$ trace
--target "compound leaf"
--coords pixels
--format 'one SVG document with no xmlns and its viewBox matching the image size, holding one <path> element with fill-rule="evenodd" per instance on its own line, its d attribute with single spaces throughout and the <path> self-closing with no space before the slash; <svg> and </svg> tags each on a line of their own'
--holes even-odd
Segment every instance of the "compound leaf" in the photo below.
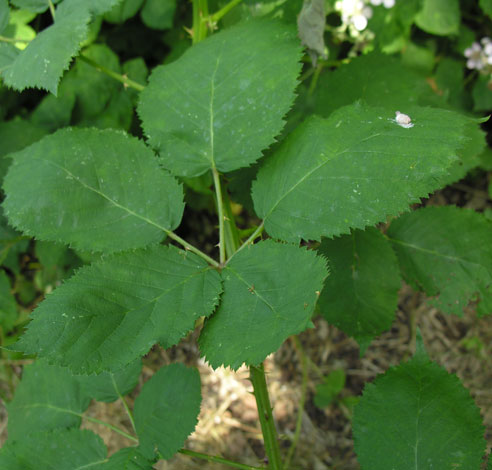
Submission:
<svg viewBox="0 0 492 470">
<path fill-rule="evenodd" d="M 193 328 L 197 317 L 211 314 L 217 304 L 221 289 L 219 274 L 197 256 L 170 246 L 159 245 L 146 249 L 110 256 L 80 270 L 71 278 L 46 298 L 32 314 L 33 319 L 17 346 L 26 353 L 37 353 L 56 363 L 69 366 L 75 373 L 91 373 L 106 370 L 116 371 L 147 352 L 158 341 L 165 347 L 170 347 Z"/>
<path fill-rule="evenodd" d="M 404 215 L 392 222 L 388 232 L 388 236 L 397 254 L 405 280 L 430 296 L 438 296 L 430 302 L 438 308 L 447 313 L 462 315 L 464 307 L 473 301 L 478 301 L 477 312 L 481 315 L 492 313 L 492 223 L 482 215 L 473 211 L 450 206 L 448 207 L 429 207 Z"/>
<path fill-rule="evenodd" d="M 176 174 L 184 176 L 198 176 L 214 167 L 223 172 L 231 171 L 251 164 L 261 157 L 261 151 L 270 145 L 283 126 L 283 117 L 292 105 L 299 71 L 300 48 L 293 29 L 278 22 L 256 20 L 244 23 L 221 32 L 190 48 L 175 62 L 155 68 L 150 76 L 149 84 L 142 93 L 138 111 L 150 144 L 159 151 L 164 166 Z M 251 56 L 244 57 L 244 46 L 247 42 Z"/>
<path fill-rule="evenodd" d="M 107 402 L 112 402 L 129 393 L 134 389 L 137 384 L 142 368 L 142 364 L 140 358 L 136 360 L 116 372 L 104 371 L 97 375 L 81 376 L 77 377 L 83 391 L 86 395 L 98 401 Z"/>
<path fill-rule="evenodd" d="M 161 241 L 165 232 L 178 227 L 184 209 L 182 188 L 175 179 L 160 168 L 153 152 L 140 141 L 121 132 L 110 130 L 101 131 L 94 129 L 63 129 L 16 154 L 4 183 L 4 189 L 7 195 L 4 205 L 6 214 L 13 226 L 42 240 L 55 241 L 69 244 L 77 249 L 110 252 L 140 247 Z"/>
<path fill-rule="evenodd" d="M 331 274 L 326 281 L 318 303 L 320 311 L 327 321 L 356 339 L 363 352 L 372 339 L 391 327 L 398 301 L 398 293 L 401 283 L 398 263 L 391 246 L 381 233 L 374 228 L 368 228 L 364 231 L 357 230 L 350 234 L 332 240 L 324 238 L 318 252 L 328 258 Z"/>
<path fill-rule="evenodd" d="M 414 108 L 409 111 L 414 126 L 409 129 L 399 125 L 389 111 L 356 103 L 339 109 L 326 120 L 315 116 L 310 118 L 288 137 L 260 170 L 252 190 L 256 214 L 265 220 L 265 228 L 272 237 L 294 242 L 304 239 L 318 239 L 322 236 L 330 237 L 349 232 L 350 228 L 361 228 L 383 221 L 390 215 L 396 215 L 438 188 L 449 167 L 457 160 L 456 151 L 467 141 L 467 128 L 477 125 L 476 121 L 451 111 L 429 108 Z"/>
<path fill-rule="evenodd" d="M 217 312 L 206 322 L 199 339 L 200 349 L 212 367 L 216 368 L 223 365 L 236 369 L 244 363 L 248 365 L 257 365 L 263 361 L 268 354 L 277 350 L 285 339 L 304 330 L 309 326 L 312 313 L 324 280 L 328 273 L 324 259 L 312 251 L 302 248 L 270 241 L 264 241 L 244 249 L 236 254 L 222 271 L 224 290 L 222 300 Z"/>
<path fill-rule="evenodd" d="M 462 468 L 478 470 L 485 450 L 484 432 L 479 410 L 467 390 L 455 375 L 448 374 L 444 369 L 429 360 L 424 351 L 417 351 L 414 357 L 408 362 L 391 369 L 371 383 L 366 385 L 363 395 L 354 412 L 353 428 L 355 448 L 361 468 L 384 470 L 434 469 L 447 469 Z"/>
<path fill-rule="evenodd" d="M 58 470 L 79 470 L 83 468 L 95 469 L 100 467 L 96 465 L 105 461 L 107 450 L 101 438 L 89 430 L 69 429 L 67 430 L 57 430 L 49 432 L 36 433 L 24 438 L 20 441 L 11 441 L 10 438 L 0 451 L 0 468 L 11 470 Z"/>
<path fill-rule="evenodd" d="M 80 414 L 86 410 L 90 402 L 90 397 L 81 391 L 78 380 L 67 369 L 38 360 L 24 368 L 22 380 L 16 389 L 14 398 L 8 406 L 8 430 L 9 440 L 24 440 L 27 435 L 34 432 L 47 431 L 57 428 L 79 427 L 81 422 Z"/>
<path fill-rule="evenodd" d="M 145 385 L 135 402 L 134 415 L 136 429 L 140 444 L 139 449 L 146 458 L 153 458 L 156 448 L 164 459 L 169 459 L 182 447 L 188 435 L 192 433 L 196 425 L 201 403 L 201 394 L 200 377 L 197 370 L 188 368 L 179 362 L 160 368 Z"/>
</svg>

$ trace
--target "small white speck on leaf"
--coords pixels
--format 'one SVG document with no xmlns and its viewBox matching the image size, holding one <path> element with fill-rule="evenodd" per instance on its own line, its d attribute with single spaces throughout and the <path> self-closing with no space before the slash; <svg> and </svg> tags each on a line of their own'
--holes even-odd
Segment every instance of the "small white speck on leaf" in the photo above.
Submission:
<svg viewBox="0 0 492 470">
<path fill-rule="evenodd" d="M 414 126 L 415 125 L 411 122 L 411 118 L 408 115 L 404 114 L 399 111 L 396 111 L 396 113 L 395 122 L 402 127 L 406 128 L 410 128 Z"/>
</svg>

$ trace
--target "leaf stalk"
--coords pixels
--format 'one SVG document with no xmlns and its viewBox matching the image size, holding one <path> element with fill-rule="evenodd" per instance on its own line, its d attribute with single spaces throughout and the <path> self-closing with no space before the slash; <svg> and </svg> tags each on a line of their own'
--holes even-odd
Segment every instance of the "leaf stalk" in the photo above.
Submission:
<svg viewBox="0 0 492 470">
<path fill-rule="evenodd" d="M 219 253 L 220 265 L 224 265 L 226 260 L 225 246 L 224 223 L 224 206 L 221 187 L 220 176 L 215 166 L 212 170 L 214 184 L 216 195 L 217 210 L 219 222 Z"/>
<path fill-rule="evenodd" d="M 256 467 L 243 464 L 228 460 L 221 457 L 215 456 L 210 455 L 189 450 L 185 449 L 178 450 L 178 452 L 184 455 L 188 455 L 188 456 L 200 459 L 205 460 L 211 463 L 218 463 L 242 470 L 260 470 L 264 467 Z"/>
</svg>

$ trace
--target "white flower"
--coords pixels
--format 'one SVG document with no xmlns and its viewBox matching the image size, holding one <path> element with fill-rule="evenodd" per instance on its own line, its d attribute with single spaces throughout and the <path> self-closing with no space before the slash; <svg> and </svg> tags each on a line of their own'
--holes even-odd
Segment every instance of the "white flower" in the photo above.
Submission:
<svg viewBox="0 0 492 470">
<path fill-rule="evenodd" d="M 471 46 L 464 51 L 464 56 L 468 58 L 467 63 L 467 68 L 481 70 L 486 65 L 487 61 L 487 56 L 481 46 L 478 42 L 474 42 Z M 487 47 L 490 45 L 488 44 L 485 46 Z"/>
<path fill-rule="evenodd" d="M 358 31 L 364 30 L 367 26 L 368 20 L 372 15 L 372 9 L 368 6 L 366 4 L 364 0 L 340 0 L 335 3 L 335 9 L 340 12 L 342 21 L 345 24 L 354 28 Z"/>
<path fill-rule="evenodd" d="M 395 0 L 370 0 L 370 3 L 375 6 L 379 6 L 379 5 L 383 4 L 385 8 L 392 8 L 395 4 Z"/>
</svg>

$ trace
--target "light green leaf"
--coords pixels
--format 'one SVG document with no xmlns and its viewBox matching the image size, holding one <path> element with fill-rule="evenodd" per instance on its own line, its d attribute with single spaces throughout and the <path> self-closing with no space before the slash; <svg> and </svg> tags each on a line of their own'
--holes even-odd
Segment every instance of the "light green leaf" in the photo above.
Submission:
<svg viewBox="0 0 492 470">
<path fill-rule="evenodd" d="M 315 113 L 327 118 L 333 111 L 343 106 L 349 105 L 358 100 L 362 100 L 371 106 L 384 107 L 394 111 L 402 110 L 419 103 L 419 98 L 427 93 L 431 89 L 423 78 L 415 72 L 404 67 L 398 58 L 375 52 L 352 59 L 349 64 L 343 65 L 333 71 L 328 71 L 320 76 L 313 98 Z"/>
<path fill-rule="evenodd" d="M 460 11 L 459 0 L 424 0 L 422 9 L 417 15 L 415 19 L 417 26 L 426 32 L 437 35 L 444 36 L 454 34 L 458 34 L 460 25 Z"/>
<path fill-rule="evenodd" d="M 335 369 L 327 376 L 323 378 L 323 382 L 317 385 L 316 386 L 316 393 L 314 397 L 314 403 L 319 408 L 325 408 L 334 401 L 345 386 L 346 376 L 344 369 Z"/>
<path fill-rule="evenodd" d="M 194 431 L 200 409 L 201 400 L 200 377 L 197 370 L 188 368 L 179 362 L 160 368 L 145 385 L 135 402 L 134 413 L 135 424 L 140 443 L 140 450 L 145 457 L 150 458 L 154 457 L 156 448 L 164 459 L 169 459 L 182 447 L 188 435 Z"/>
<path fill-rule="evenodd" d="M 265 221 L 265 228 L 272 237 L 294 242 L 304 239 L 317 239 L 348 233 L 351 228 L 363 228 L 386 220 L 387 216 L 398 214 L 440 186 L 439 182 L 447 173 L 447 169 L 457 160 L 456 151 L 465 144 L 468 129 L 477 125 L 476 121 L 451 111 L 429 108 L 406 108 L 401 110 L 410 116 L 414 125 L 410 128 L 404 128 L 395 121 L 395 114 L 384 109 L 372 108 L 357 103 L 338 110 L 326 120 L 314 116 L 297 128 L 281 145 L 273 156 L 268 159 L 260 170 L 252 190 L 256 214 Z"/>
<path fill-rule="evenodd" d="M 32 314 L 33 320 L 17 345 L 25 352 L 36 353 L 61 365 L 67 365 L 76 373 L 90 373 L 111 370 L 115 371 L 143 355 L 158 341 L 166 348 L 174 345 L 193 328 L 196 320 L 203 315 L 210 315 L 218 302 L 221 289 L 219 274 L 197 256 L 170 246 L 166 247 L 158 245 L 147 249 L 110 256 L 88 267 L 83 268 L 45 299 Z"/>
<path fill-rule="evenodd" d="M 0 34 L 3 32 L 9 22 L 10 11 L 9 9 L 8 0 L 0 0 Z"/>
<path fill-rule="evenodd" d="M 8 430 L 9 440 L 25 440 L 27 435 L 34 432 L 47 431 L 58 428 L 79 427 L 81 422 L 80 414 L 86 410 L 90 402 L 90 398 L 87 394 L 83 393 L 77 380 L 68 369 L 53 365 L 38 360 L 25 367 L 22 379 L 16 390 L 14 398 L 8 406 Z"/>
<path fill-rule="evenodd" d="M 94 470 L 153 470 L 153 464 L 144 457 L 142 456 L 137 447 L 128 447 L 122 449 L 111 456 L 109 460 Z"/>
<path fill-rule="evenodd" d="M 104 16 L 104 20 L 111 23 L 123 23 L 127 20 L 134 16 L 138 11 L 142 5 L 144 0 L 120 0 L 112 9 L 106 12 Z"/>
<path fill-rule="evenodd" d="M 140 14 L 143 22 L 146 26 L 153 29 L 162 30 L 168 29 L 172 27 L 174 15 L 176 7 L 176 0 L 146 0 L 145 4 L 142 9 Z"/>
<path fill-rule="evenodd" d="M 17 317 L 17 303 L 15 298 L 11 292 L 11 286 L 9 278 L 3 269 L 0 272 L 0 327 L 4 334 L 6 334 L 12 329 Z"/>
<path fill-rule="evenodd" d="M 462 315 L 464 308 L 472 301 L 478 300 L 477 311 L 481 316 L 492 312 L 492 223 L 475 211 L 450 207 L 429 207 L 404 215 L 392 222 L 388 232 L 388 236 L 397 254 L 404 277 L 414 287 L 424 291 L 428 296 L 438 296 L 430 302 L 438 308 L 447 313 Z"/>
<path fill-rule="evenodd" d="M 37 13 L 42 13 L 49 9 L 49 0 L 10 0 L 11 4 L 21 9 L 25 9 Z M 55 4 L 61 0 L 52 0 L 52 3 Z"/>
<path fill-rule="evenodd" d="M 248 365 L 258 365 L 272 352 L 276 351 L 289 336 L 302 332 L 309 326 L 312 313 L 324 280 L 328 273 L 325 260 L 313 251 L 291 245 L 278 243 L 270 240 L 258 243 L 235 254 L 222 271 L 224 291 L 218 311 L 206 322 L 199 339 L 200 349 L 212 367 L 216 368 L 223 365 L 236 369 L 244 363 Z"/>
<path fill-rule="evenodd" d="M 444 369 L 429 360 L 425 352 L 418 352 L 410 361 L 391 369 L 372 383 L 366 385 L 363 395 L 354 412 L 353 429 L 355 448 L 361 468 L 384 470 L 435 469 L 457 469 L 478 470 L 485 450 L 484 429 L 481 423 L 480 411 L 469 394 L 455 375 L 448 374 Z"/>
<path fill-rule="evenodd" d="M 94 468 L 105 461 L 107 450 L 101 438 L 89 430 L 69 429 L 33 434 L 19 441 L 8 441 L 0 451 L 0 468 L 11 470 L 46 470 L 79 470 L 87 468 Z"/>
<path fill-rule="evenodd" d="M 327 321 L 354 338 L 360 345 L 362 353 L 374 337 L 389 329 L 393 321 L 398 302 L 398 294 L 401 284 L 398 262 L 391 246 L 380 232 L 373 228 L 368 228 L 364 231 L 357 230 L 350 234 L 332 240 L 324 239 L 318 251 L 328 259 L 331 274 L 326 281 L 318 303 L 320 311 Z"/>
<path fill-rule="evenodd" d="M 492 18 L 492 0 L 479 0 L 479 4 L 483 11 L 491 18 Z"/>
<path fill-rule="evenodd" d="M 284 125 L 283 117 L 293 103 L 297 76 L 300 70 L 300 49 L 293 30 L 281 23 L 260 20 L 247 22 L 220 32 L 190 48 L 175 62 L 155 68 L 150 77 L 149 84 L 142 93 L 138 111 L 150 144 L 159 151 L 164 166 L 176 174 L 183 176 L 199 176 L 215 166 L 219 171 L 226 172 L 252 164 L 261 157 L 261 151 L 271 144 Z M 249 59 L 245 61 L 244 44 L 248 44 Z"/>
<path fill-rule="evenodd" d="M 88 31 L 88 24 L 91 18 L 90 10 L 81 4 L 74 2 L 65 1 L 58 7 L 55 23 L 42 31 L 31 41 L 25 50 L 20 53 L 8 67 L 2 69 L 2 76 L 5 83 L 15 89 L 21 91 L 28 87 L 42 88 L 56 95 L 59 81 L 64 70 L 68 69 L 71 59 L 79 50 L 81 42 L 86 38 Z"/>
<path fill-rule="evenodd" d="M 7 197 L 3 204 L 10 221 L 13 226 L 42 240 L 66 243 L 78 249 L 110 252 L 143 246 L 161 241 L 165 232 L 175 229 L 179 225 L 184 208 L 182 188 L 175 179 L 160 168 L 153 152 L 140 141 L 121 132 L 111 130 L 101 131 L 94 129 L 62 129 L 13 156 L 14 160 L 5 179 L 4 187 Z M 26 180 L 30 181 L 29 185 L 24 185 Z"/>
<path fill-rule="evenodd" d="M 97 375 L 81 376 L 77 377 L 82 389 L 86 395 L 98 401 L 107 402 L 112 402 L 129 393 L 134 389 L 138 382 L 142 367 L 141 359 L 137 359 L 125 367 L 113 373 L 105 371 Z"/>
</svg>

